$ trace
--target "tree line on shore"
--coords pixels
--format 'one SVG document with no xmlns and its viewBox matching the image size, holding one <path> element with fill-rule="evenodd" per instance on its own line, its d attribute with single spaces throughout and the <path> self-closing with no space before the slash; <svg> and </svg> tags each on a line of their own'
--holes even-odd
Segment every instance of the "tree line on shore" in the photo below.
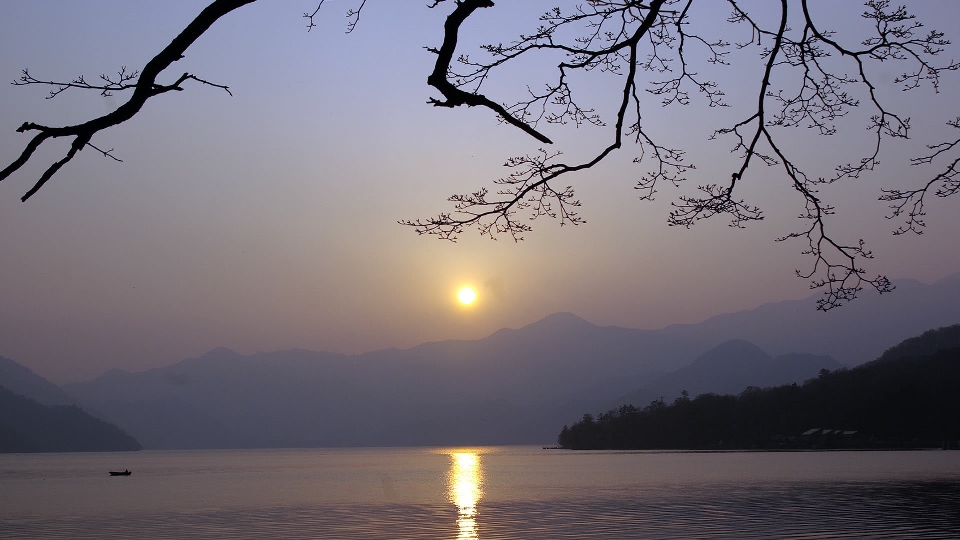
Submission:
<svg viewBox="0 0 960 540">
<path fill-rule="evenodd" d="M 852 369 L 821 370 L 819 376 L 800 385 L 795 384 L 763 389 L 750 386 L 738 395 L 705 394 L 690 398 L 685 392 L 671 403 L 659 399 L 642 408 L 628 405 L 595 416 L 588 414 L 571 426 L 564 426 L 558 437 L 558 445 L 570 449 L 708 449 L 875 448 L 960 447 L 960 324 L 928 332 L 897 345 L 878 359 Z"/>
</svg>

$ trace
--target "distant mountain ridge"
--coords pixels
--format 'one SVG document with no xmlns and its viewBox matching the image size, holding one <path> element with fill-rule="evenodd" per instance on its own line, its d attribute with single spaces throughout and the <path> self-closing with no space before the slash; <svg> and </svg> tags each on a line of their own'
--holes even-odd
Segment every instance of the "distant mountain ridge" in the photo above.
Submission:
<svg viewBox="0 0 960 540">
<path fill-rule="evenodd" d="M 897 281 L 898 291 L 880 298 L 865 292 L 863 298 L 830 313 L 815 312 L 810 299 L 769 304 L 752 310 L 715 317 L 698 324 L 671 326 L 657 331 L 594 325 L 570 313 L 557 313 L 518 329 L 500 329 L 484 339 L 431 342 L 408 349 L 388 349 L 355 355 L 293 350 L 242 355 L 223 347 L 163 368 L 134 373 L 113 370 L 94 380 L 63 387 L 74 399 L 128 430 L 148 448 L 197 448 L 201 447 L 534 444 L 552 442 L 558 427 L 577 419 L 584 411 L 602 411 L 614 400 L 633 399 L 641 406 L 661 396 L 671 399 L 685 389 L 693 395 L 705 392 L 741 392 L 744 387 L 799 382 L 816 375 L 816 371 L 873 359 L 898 342 L 929 329 L 960 322 L 960 276 L 956 275 L 929 286 L 907 280 Z"/>
<path fill-rule="evenodd" d="M 746 339 L 771 354 L 805 353 L 830 355 L 847 366 L 854 366 L 877 358 L 888 348 L 931 329 L 960 323 L 960 271 L 929 285 L 910 279 L 893 280 L 897 290 L 882 296 L 866 289 L 856 300 L 826 313 L 814 310 L 813 303 L 819 294 L 802 299 L 765 304 L 754 309 L 715 316 L 699 323 L 668 326 L 658 331 L 678 339 L 694 339 L 711 346 L 730 339 Z"/>
<path fill-rule="evenodd" d="M 41 404 L 50 406 L 55 405 L 75 405 L 75 400 L 59 387 L 36 374 L 28 368 L 8 358 L 0 356 L 0 385 L 15 393 L 22 395 Z"/>
<path fill-rule="evenodd" d="M 244 356 L 223 347 L 164 368 L 135 373 L 114 370 L 95 380 L 64 387 L 78 400 L 129 431 L 148 448 L 415 445 L 523 444 L 548 442 L 559 426 L 613 398 L 657 380 L 684 386 L 685 377 L 700 378 L 704 384 L 688 385 L 690 390 L 717 391 L 726 388 L 709 382 L 711 372 L 732 373 L 722 383 L 745 386 L 789 379 L 796 366 L 785 361 L 779 363 L 746 341 L 727 342 L 695 361 L 694 344 L 665 340 L 654 332 L 595 326 L 571 314 L 556 314 L 518 330 L 502 330 L 482 340 L 433 342 L 405 350 L 392 349 L 354 356 L 300 350 L 280 351 Z M 820 368 L 838 365 L 833 359 L 812 356 L 799 378 L 813 377 Z M 691 364 L 671 376 L 662 374 L 683 363 Z M 759 361 L 767 367 L 749 371 Z"/>
<path fill-rule="evenodd" d="M 607 409 L 614 409 L 625 403 L 640 407 L 662 398 L 672 401 L 686 391 L 691 398 L 705 393 L 728 394 L 737 394 L 749 387 L 768 387 L 801 382 L 816 376 L 821 369 L 834 370 L 842 365 L 830 356 L 792 353 L 774 358 L 752 343 L 738 339 L 725 342 L 707 351 L 692 363 L 673 372 L 657 377 L 642 388 L 611 401 L 607 405 Z"/>
</svg>

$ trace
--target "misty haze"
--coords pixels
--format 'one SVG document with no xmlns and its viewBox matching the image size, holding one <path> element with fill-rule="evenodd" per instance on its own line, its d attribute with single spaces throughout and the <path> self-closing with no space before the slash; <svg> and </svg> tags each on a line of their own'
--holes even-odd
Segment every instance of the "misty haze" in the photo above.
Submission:
<svg viewBox="0 0 960 540">
<path fill-rule="evenodd" d="M 957 7 L 949 0 L 831 3 L 806 0 L 697 0 L 513 2 L 442 0 L 421 4 L 348 0 L 51 3 L 8 0 L 0 10 L 0 119 L 0 391 L 0 537 L 11 538 L 619 539 L 624 538 L 956 538 L 960 525 L 960 211 L 960 79 Z"/>
</svg>

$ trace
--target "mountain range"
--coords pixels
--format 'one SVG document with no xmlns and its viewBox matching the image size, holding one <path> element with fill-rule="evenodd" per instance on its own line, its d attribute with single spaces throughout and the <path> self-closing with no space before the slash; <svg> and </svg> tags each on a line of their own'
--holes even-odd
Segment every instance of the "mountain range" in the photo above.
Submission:
<svg viewBox="0 0 960 540">
<path fill-rule="evenodd" d="M 298 350 L 242 355 L 223 348 L 164 368 L 135 373 L 112 371 L 91 382 L 67 385 L 65 389 L 84 406 L 129 431 L 148 448 L 332 446 L 529 444 L 552 441 L 559 426 L 615 397 L 639 388 L 655 392 L 662 388 L 687 387 L 697 392 L 799 381 L 815 376 L 820 369 L 839 366 L 831 357 L 796 355 L 774 359 L 743 340 L 721 344 L 680 370 L 658 374 L 672 366 L 662 358 L 644 354 L 648 348 L 666 354 L 667 344 L 659 343 L 648 334 L 594 326 L 569 314 L 558 314 L 519 330 L 501 331 L 483 340 L 431 343 L 407 350 L 389 350 L 353 357 Z"/>
<path fill-rule="evenodd" d="M 819 294 L 803 299 L 765 304 L 754 309 L 716 316 L 696 324 L 673 325 L 659 331 L 678 339 L 694 339 L 710 347 L 728 339 L 740 338 L 752 342 L 770 354 L 778 355 L 796 352 L 830 355 L 842 363 L 852 367 L 877 358 L 888 348 L 904 340 L 931 329 L 960 323 L 960 271 L 929 285 L 910 279 L 894 280 L 895 291 L 881 296 L 867 289 L 854 301 L 827 312 L 816 311 L 812 306 Z"/>
<path fill-rule="evenodd" d="M 894 295 L 869 295 L 828 314 L 814 311 L 811 299 L 770 304 L 748 311 L 718 316 L 697 324 L 675 325 L 657 331 L 594 325 L 570 313 L 557 313 L 519 329 L 502 329 L 483 339 L 431 342 L 409 349 L 387 349 L 353 356 L 297 349 L 242 355 L 224 347 L 162 368 L 133 373 L 113 369 L 95 380 L 63 386 L 68 398 L 88 411 L 123 428 L 148 448 L 215 448 L 244 447 L 517 444 L 538 444 L 553 441 L 559 427 L 578 419 L 585 411 L 603 411 L 628 402 L 642 407 L 654 399 L 674 399 L 685 389 L 691 397 L 705 392 L 738 393 L 747 387 L 797 383 L 816 376 L 818 372 L 877 358 L 886 349 L 923 331 L 960 322 L 960 273 L 930 285 L 900 279 Z"/>
</svg>

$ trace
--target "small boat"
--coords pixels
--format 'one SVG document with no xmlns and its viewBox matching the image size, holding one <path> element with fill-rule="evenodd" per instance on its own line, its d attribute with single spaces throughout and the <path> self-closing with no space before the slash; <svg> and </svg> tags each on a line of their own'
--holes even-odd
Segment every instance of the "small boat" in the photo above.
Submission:
<svg viewBox="0 0 960 540">
<path fill-rule="evenodd" d="M 127 476 L 132 475 L 130 471 L 125 469 L 124 471 L 109 471 L 110 476 Z"/>
</svg>

